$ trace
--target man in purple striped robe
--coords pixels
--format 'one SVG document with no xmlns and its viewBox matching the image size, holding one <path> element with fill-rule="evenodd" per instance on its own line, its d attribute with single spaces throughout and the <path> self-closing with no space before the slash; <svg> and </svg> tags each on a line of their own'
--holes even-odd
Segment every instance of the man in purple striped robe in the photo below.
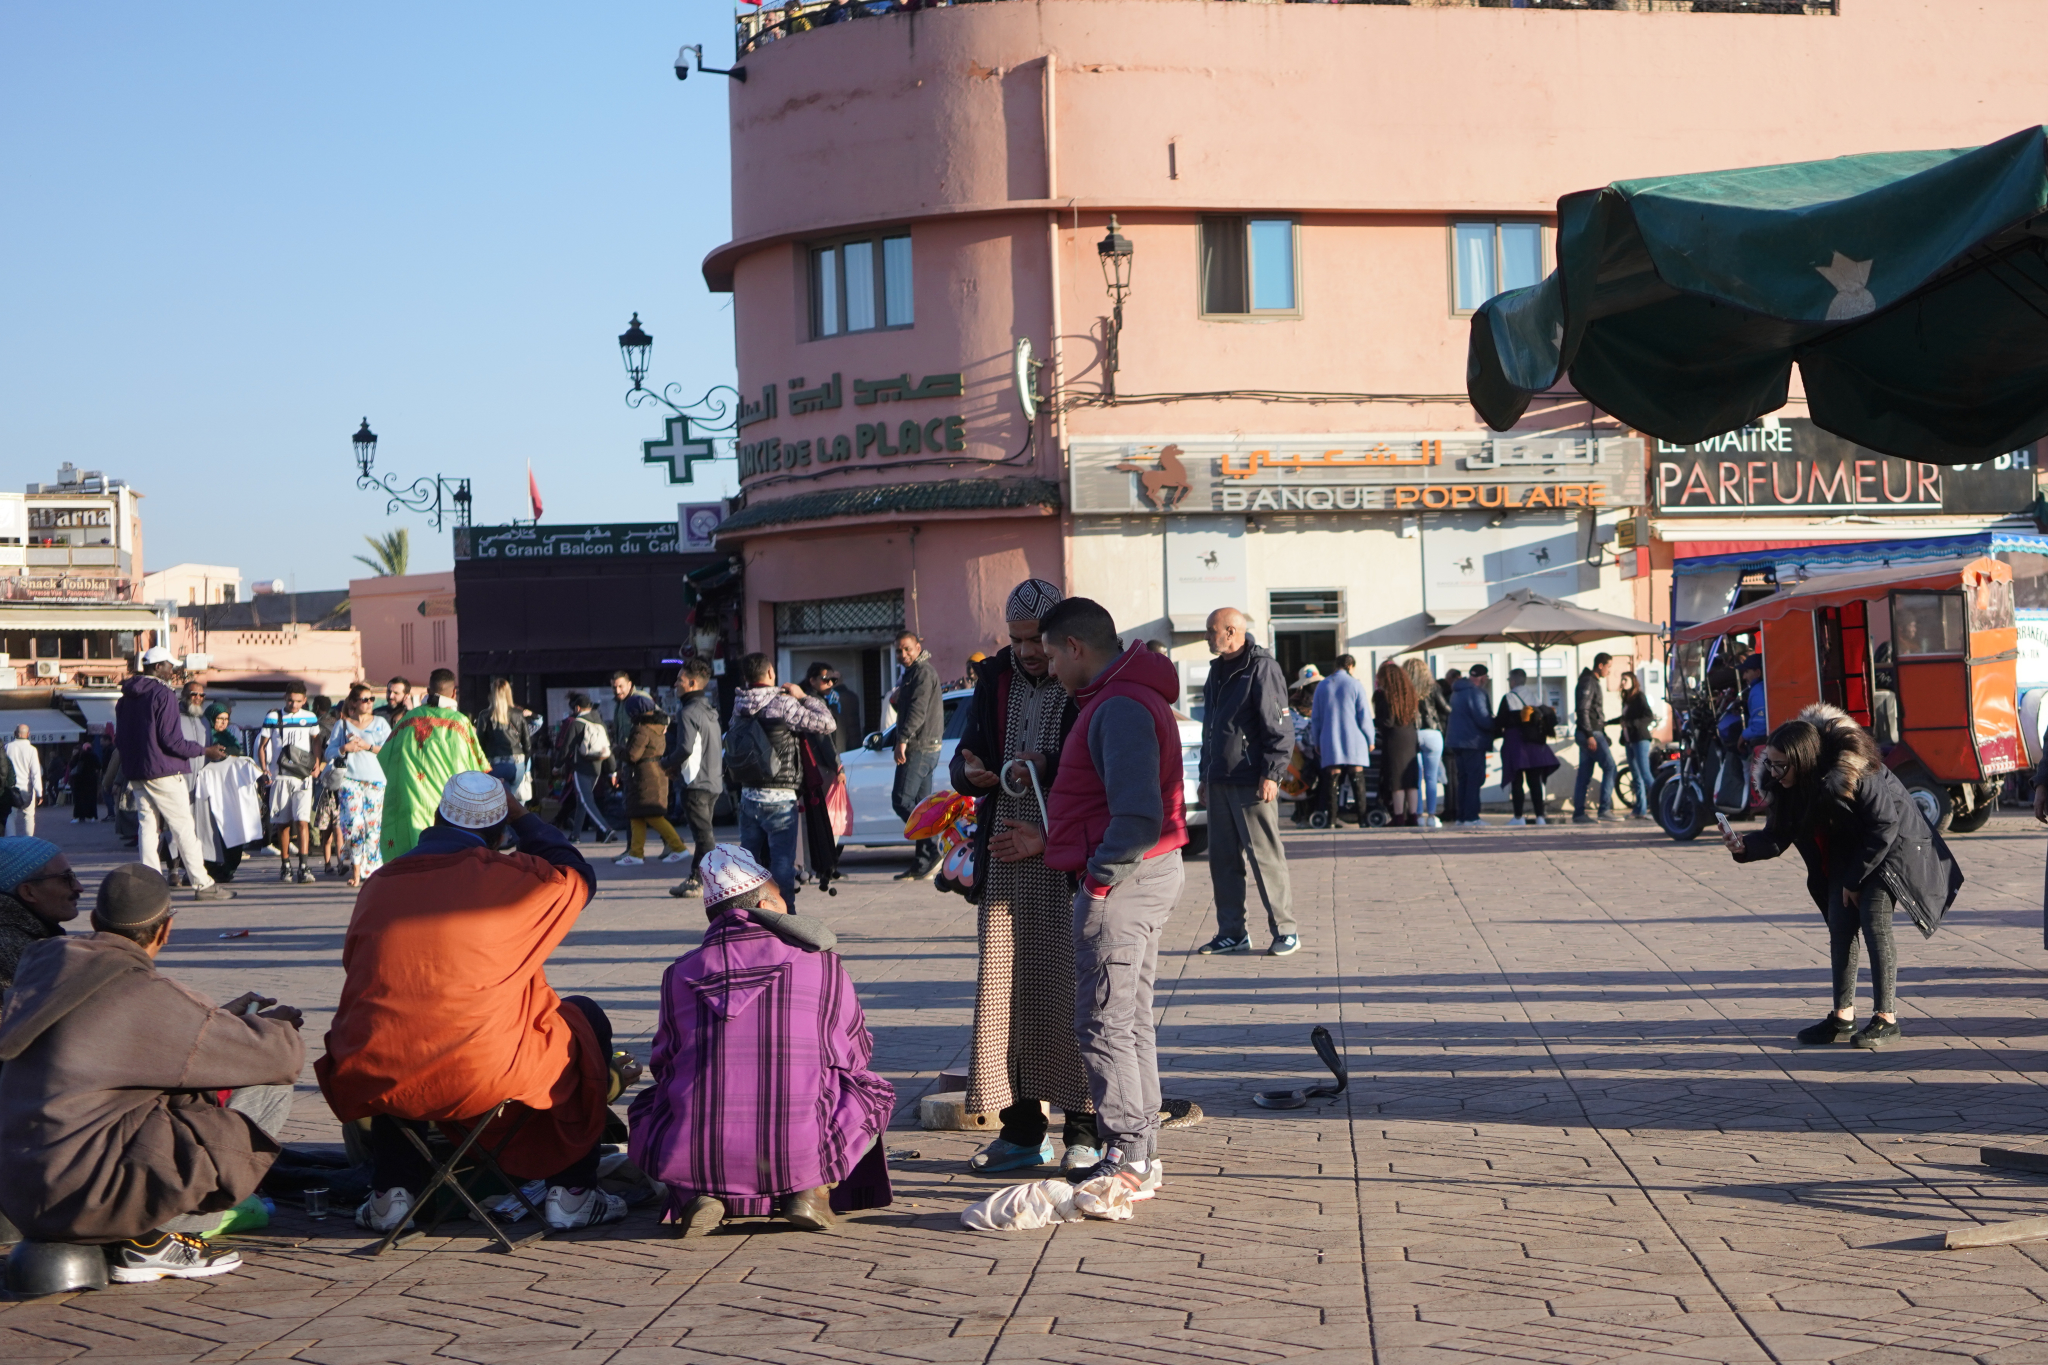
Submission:
<svg viewBox="0 0 2048 1365">
<path fill-rule="evenodd" d="M 779 1216 L 805 1231 L 830 1231 L 834 1214 L 889 1205 L 891 1189 L 880 1139 L 896 1103 L 892 1085 L 868 1069 L 873 1045 L 852 982 L 834 951 L 836 936 L 820 919 L 790 913 L 769 873 L 741 848 L 720 843 L 698 869 L 710 924 L 699 947 L 679 958 L 665 973 L 649 1085 L 630 1105 L 630 1155 L 642 1171 L 669 1186 L 669 1215 L 686 1237 L 704 1235 L 729 1216 Z"/>
</svg>

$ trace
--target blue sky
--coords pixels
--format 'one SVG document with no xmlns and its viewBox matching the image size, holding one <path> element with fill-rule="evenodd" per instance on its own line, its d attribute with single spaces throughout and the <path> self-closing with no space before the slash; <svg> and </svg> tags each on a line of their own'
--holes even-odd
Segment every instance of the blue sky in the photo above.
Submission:
<svg viewBox="0 0 2048 1365">
<path fill-rule="evenodd" d="M 0 475 L 7 487 L 51 479 L 64 460 L 127 480 L 144 494 L 146 568 L 186 561 L 228 564 L 308 590 L 344 585 L 364 534 L 411 526 L 416 570 L 448 567 L 448 536 L 356 489 L 349 437 L 365 414 L 380 437 L 379 467 L 407 478 L 434 471 L 473 479 L 480 525 L 525 517 L 525 468 L 530 458 L 552 522 L 664 520 L 678 501 L 709 501 L 726 488 L 670 489 L 661 470 L 640 465 L 640 442 L 662 433 L 651 410 L 628 411 L 616 337 L 636 308 L 656 340 L 652 377 L 699 391 L 734 378 L 730 296 L 710 294 L 697 267 L 730 228 L 725 79 L 672 76 L 676 47 L 702 42 L 711 65 L 730 64 L 730 7 L 715 0 L 311 5 L 13 2 L 0 8 L 0 255 Z"/>
</svg>

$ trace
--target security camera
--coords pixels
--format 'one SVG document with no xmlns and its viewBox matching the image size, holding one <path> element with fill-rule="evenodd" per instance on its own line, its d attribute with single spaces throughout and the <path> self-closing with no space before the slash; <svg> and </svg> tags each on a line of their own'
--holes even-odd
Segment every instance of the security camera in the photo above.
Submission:
<svg viewBox="0 0 2048 1365">
<path fill-rule="evenodd" d="M 675 72 L 678 80 L 686 80 L 689 73 L 689 57 L 694 52 L 697 56 L 697 62 L 701 66 L 701 46 L 685 45 L 680 48 L 675 61 Z"/>
</svg>

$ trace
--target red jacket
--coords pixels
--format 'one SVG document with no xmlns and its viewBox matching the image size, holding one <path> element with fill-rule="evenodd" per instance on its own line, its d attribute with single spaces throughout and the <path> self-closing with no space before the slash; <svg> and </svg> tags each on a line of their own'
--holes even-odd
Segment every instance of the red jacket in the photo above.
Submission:
<svg viewBox="0 0 2048 1365">
<path fill-rule="evenodd" d="M 1048 799 L 1049 830 L 1044 858 L 1049 867 L 1084 875 L 1084 883 L 1093 887 L 1112 885 L 1141 861 L 1174 851 L 1188 842 L 1183 806 L 1183 770 L 1178 722 L 1170 706 L 1179 696 L 1178 675 L 1172 663 L 1139 643 L 1122 653 L 1092 684 L 1075 694 L 1079 711 L 1062 749 L 1058 768 Z M 1138 704 L 1149 716 L 1158 752 L 1157 784 L 1160 825 L 1151 846 L 1104 847 L 1115 816 L 1129 811 L 1115 809 L 1091 744 L 1093 722 L 1105 703 L 1121 698 Z M 1136 781 L 1136 775 L 1111 773 L 1111 781 Z"/>
</svg>

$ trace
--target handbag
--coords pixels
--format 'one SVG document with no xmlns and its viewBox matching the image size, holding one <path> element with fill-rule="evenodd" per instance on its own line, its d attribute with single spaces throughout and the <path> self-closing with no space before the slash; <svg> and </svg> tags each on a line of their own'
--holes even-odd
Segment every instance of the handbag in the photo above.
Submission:
<svg viewBox="0 0 2048 1365">
<path fill-rule="evenodd" d="M 845 772 L 842 770 L 836 774 L 825 795 L 825 805 L 834 837 L 843 839 L 850 834 L 853 822 L 853 815 Z"/>
</svg>

